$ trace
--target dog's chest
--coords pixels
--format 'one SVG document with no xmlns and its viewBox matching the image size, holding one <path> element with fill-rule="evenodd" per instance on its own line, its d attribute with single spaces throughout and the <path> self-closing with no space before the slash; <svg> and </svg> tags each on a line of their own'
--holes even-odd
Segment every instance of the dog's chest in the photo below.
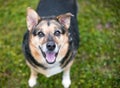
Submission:
<svg viewBox="0 0 120 88">
<path fill-rule="evenodd" d="M 59 64 L 54 64 L 56 65 L 51 66 L 46 70 L 46 74 L 43 74 L 47 77 L 49 77 L 54 75 L 63 71 L 63 70 L 60 66 Z"/>
</svg>

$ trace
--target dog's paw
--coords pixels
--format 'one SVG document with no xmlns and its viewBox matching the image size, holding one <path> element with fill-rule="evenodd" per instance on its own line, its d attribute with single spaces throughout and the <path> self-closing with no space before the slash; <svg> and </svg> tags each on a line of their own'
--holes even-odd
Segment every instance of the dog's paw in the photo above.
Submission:
<svg viewBox="0 0 120 88">
<path fill-rule="evenodd" d="M 70 84 L 71 84 L 71 80 L 69 79 L 63 79 L 62 84 L 64 87 L 65 88 L 69 88 Z"/>
<path fill-rule="evenodd" d="M 34 87 L 35 86 L 37 82 L 36 83 L 36 79 L 30 78 L 32 79 L 29 79 L 28 83 L 30 87 Z"/>
</svg>

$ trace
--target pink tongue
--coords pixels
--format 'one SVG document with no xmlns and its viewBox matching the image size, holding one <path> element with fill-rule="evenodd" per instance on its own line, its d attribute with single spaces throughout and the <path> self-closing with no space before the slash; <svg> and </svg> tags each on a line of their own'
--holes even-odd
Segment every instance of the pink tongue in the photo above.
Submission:
<svg viewBox="0 0 120 88">
<path fill-rule="evenodd" d="M 46 60 L 51 63 L 55 61 L 55 53 L 51 52 L 53 53 L 46 53 Z"/>
</svg>

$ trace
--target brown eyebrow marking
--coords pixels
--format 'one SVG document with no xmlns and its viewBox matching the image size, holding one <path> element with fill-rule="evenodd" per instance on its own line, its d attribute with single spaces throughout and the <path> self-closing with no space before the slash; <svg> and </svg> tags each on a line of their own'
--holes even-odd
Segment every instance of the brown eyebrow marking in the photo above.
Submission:
<svg viewBox="0 0 120 88">
<path fill-rule="evenodd" d="M 32 32 L 33 35 L 36 36 L 38 32 L 42 31 L 44 29 L 41 29 L 35 28 Z"/>
</svg>

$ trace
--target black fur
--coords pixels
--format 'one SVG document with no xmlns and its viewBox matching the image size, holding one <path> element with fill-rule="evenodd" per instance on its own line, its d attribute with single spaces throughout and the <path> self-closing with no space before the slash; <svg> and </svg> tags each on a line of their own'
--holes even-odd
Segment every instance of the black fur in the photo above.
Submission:
<svg viewBox="0 0 120 88">
<path fill-rule="evenodd" d="M 69 12 L 70 12 L 75 15 L 76 18 L 77 13 L 77 9 L 76 0 L 40 0 L 39 5 L 38 3 L 37 11 L 40 16 L 57 16 L 61 14 L 63 14 Z"/>
</svg>

